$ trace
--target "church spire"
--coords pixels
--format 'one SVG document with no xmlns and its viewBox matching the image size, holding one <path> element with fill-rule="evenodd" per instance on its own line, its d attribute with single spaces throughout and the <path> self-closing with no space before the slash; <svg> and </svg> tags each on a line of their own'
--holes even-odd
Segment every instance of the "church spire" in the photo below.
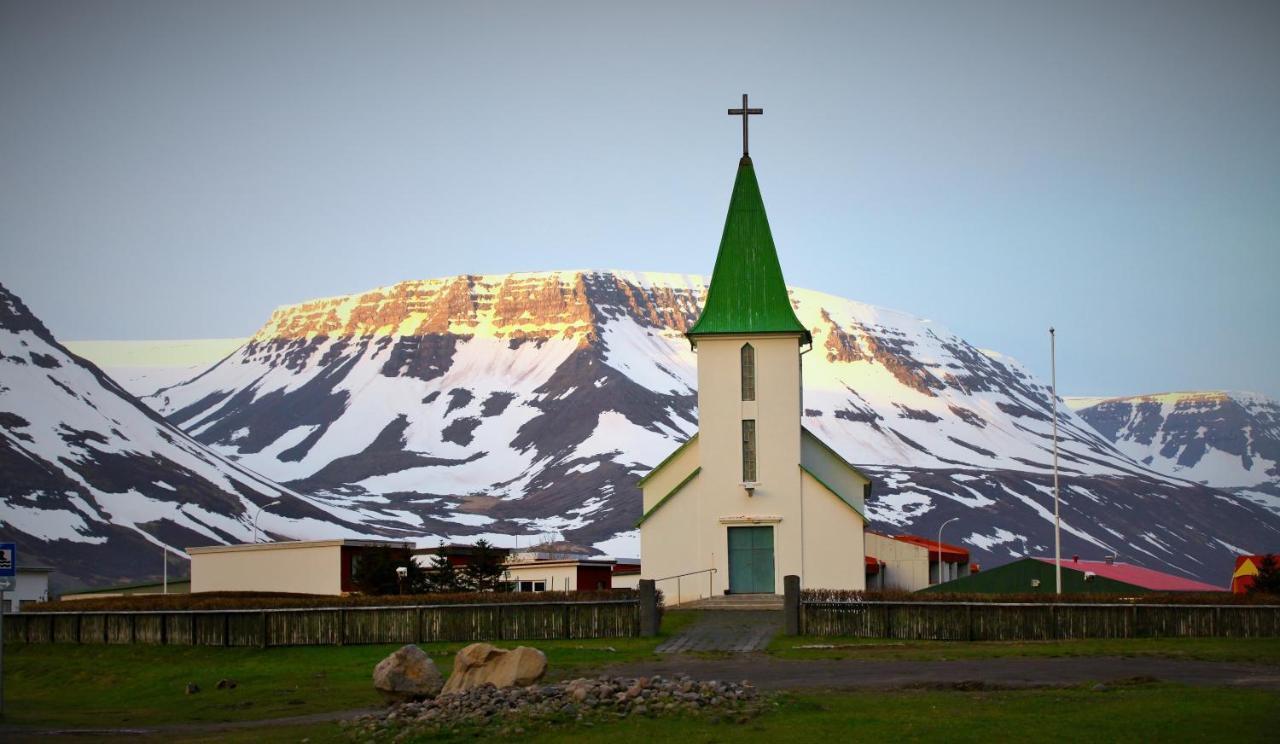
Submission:
<svg viewBox="0 0 1280 744">
<path fill-rule="evenodd" d="M 703 335 L 742 333 L 802 333 L 804 343 L 812 343 L 811 335 L 796 316 L 788 294 L 751 159 L 744 152 L 737 173 L 722 238 L 702 314 L 686 335 L 696 343 L 696 337 Z M 746 116 L 761 110 L 747 108 L 745 96 L 743 109 L 730 114 Z M 744 125 L 744 151 L 746 142 Z"/>
</svg>

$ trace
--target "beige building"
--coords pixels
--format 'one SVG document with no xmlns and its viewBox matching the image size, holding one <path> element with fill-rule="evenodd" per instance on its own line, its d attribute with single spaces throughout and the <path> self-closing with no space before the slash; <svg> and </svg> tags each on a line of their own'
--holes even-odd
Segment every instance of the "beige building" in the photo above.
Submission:
<svg viewBox="0 0 1280 744">
<path fill-rule="evenodd" d="M 606 590 L 612 588 L 611 576 L 615 562 L 611 559 L 594 559 L 576 558 L 554 559 L 517 559 L 505 564 L 503 580 L 511 582 L 515 591 L 583 591 Z"/>
<path fill-rule="evenodd" d="M 191 592 L 232 591 L 267 592 L 282 592 L 325 595 L 340 595 L 357 591 L 352 579 L 358 573 L 361 556 L 369 551 L 389 549 L 402 552 L 404 560 L 408 563 L 414 545 L 410 542 L 339 539 L 327 540 L 278 542 L 197 547 L 187 549 L 191 559 Z"/>
<path fill-rule="evenodd" d="M 804 588 L 863 589 L 865 584 L 864 501 L 871 481 L 802 425 L 802 355 L 812 347 L 811 334 L 796 317 L 785 285 L 750 158 L 744 155 L 738 170 L 724 231 L 702 315 L 686 334 L 697 353 L 699 432 L 642 479 L 643 513 L 640 523 L 643 578 L 657 580 L 668 604 L 677 604 L 713 594 L 782 593 L 784 575 L 797 574 Z"/>
<path fill-rule="evenodd" d="M 916 591 L 969 574 L 969 552 L 964 548 L 911 535 L 888 535 L 866 530 L 865 537 L 869 574 L 872 559 L 878 563 L 878 570 L 867 578 L 867 589 Z"/>
</svg>

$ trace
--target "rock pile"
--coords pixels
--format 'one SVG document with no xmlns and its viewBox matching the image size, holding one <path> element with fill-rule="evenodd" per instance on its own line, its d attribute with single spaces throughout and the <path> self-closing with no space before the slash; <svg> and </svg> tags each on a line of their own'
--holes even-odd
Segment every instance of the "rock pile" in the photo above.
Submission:
<svg viewBox="0 0 1280 744">
<path fill-rule="evenodd" d="M 759 713 L 765 702 L 753 686 L 745 682 L 697 681 L 683 674 L 674 677 L 630 678 L 615 677 L 581 678 L 563 683 L 503 688 L 486 685 L 458 693 L 447 693 L 430 700 L 406 703 L 343 724 L 358 739 L 435 733 L 485 728 L 502 735 L 520 735 L 529 727 L 562 722 L 586 725 L 638 715 L 650 716 L 693 715 L 744 721 Z"/>
</svg>

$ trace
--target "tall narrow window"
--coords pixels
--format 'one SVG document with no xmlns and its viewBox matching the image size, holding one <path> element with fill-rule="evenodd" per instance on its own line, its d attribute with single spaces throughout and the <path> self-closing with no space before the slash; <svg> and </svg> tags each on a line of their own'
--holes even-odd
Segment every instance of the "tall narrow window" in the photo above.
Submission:
<svg viewBox="0 0 1280 744">
<path fill-rule="evenodd" d="M 755 482 L 757 473 L 756 462 L 756 420 L 742 420 L 742 464 L 743 482 L 750 483 Z"/>
<path fill-rule="evenodd" d="M 744 344 L 741 349 L 741 392 L 743 401 L 754 401 L 756 397 L 756 384 L 754 348 L 749 344 Z"/>
</svg>

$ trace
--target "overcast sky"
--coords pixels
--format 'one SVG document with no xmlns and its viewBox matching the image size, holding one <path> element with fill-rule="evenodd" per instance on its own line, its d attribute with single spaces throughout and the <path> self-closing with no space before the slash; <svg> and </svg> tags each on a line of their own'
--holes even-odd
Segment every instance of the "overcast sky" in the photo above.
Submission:
<svg viewBox="0 0 1280 744">
<path fill-rule="evenodd" d="M 586 3 L 570 7 L 537 3 L 1 2 L 0 9 L 0 276 L 63 340 L 250 336 L 277 306 L 416 278 L 563 268 L 613 268 L 710 274 L 740 147 L 740 123 L 724 114 L 746 91 L 766 115 L 752 118 L 752 151 L 788 283 L 925 315 L 984 347 L 1014 356 L 1048 378 L 1048 325 L 1059 327 L 1059 388 L 1066 394 L 1126 394 L 1188 389 L 1247 389 L 1280 397 L 1280 2 L 1030 2 L 1003 3 Z"/>
</svg>

